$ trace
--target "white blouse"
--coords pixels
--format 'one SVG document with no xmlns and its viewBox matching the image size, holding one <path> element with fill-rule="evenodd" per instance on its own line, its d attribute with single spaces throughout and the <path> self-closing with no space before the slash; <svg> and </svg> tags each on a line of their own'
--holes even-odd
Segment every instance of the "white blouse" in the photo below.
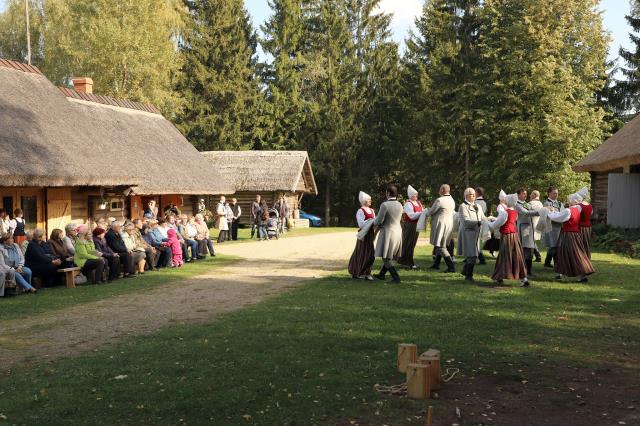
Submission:
<svg viewBox="0 0 640 426">
<path fill-rule="evenodd" d="M 422 213 L 423 212 L 414 212 L 414 206 L 418 206 L 418 204 L 413 204 L 412 201 L 407 201 L 404 206 L 404 212 L 411 220 L 415 220 L 419 219 L 419 218 Z"/>
<path fill-rule="evenodd" d="M 576 208 L 580 211 L 582 210 L 580 206 L 578 205 L 577 205 L 572 207 L 568 208 L 561 209 L 560 211 L 554 211 L 549 213 L 548 216 L 549 219 L 555 222 L 562 223 L 566 222 L 570 219 L 571 215 L 570 209 L 572 208 Z"/>
<path fill-rule="evenodd" d="M 497 211 L 498 209 L 498 216 L 495 221 L 492 222 L 488 225 L 494 230 L 498 229 L 506 223 L 508 218 L 507 209 L 514 210 L 513 208 L 505 208 L 503 207 L 505 206 L 499 205 Z"/>
<path fill-rule="evenodd" d="M 359 209 L 358 210 L 356 214 L 356 220 L 359 228 L 363 228 L 365 221 L 366 223 L 365 215 L 363 211 L 363 209 L 368 209 L 368 213 L 373 213 L 373 214 L 375 218 L 375 214 L 371 208 L 367 207 L 363 207 Z"/>
</svg>

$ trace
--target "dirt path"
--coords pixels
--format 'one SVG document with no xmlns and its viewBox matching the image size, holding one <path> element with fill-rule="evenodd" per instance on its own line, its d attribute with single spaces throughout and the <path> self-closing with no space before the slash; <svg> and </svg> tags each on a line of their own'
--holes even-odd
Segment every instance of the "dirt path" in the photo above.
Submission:
<svg viewBox="0 0 640 426">
<path fill-rule="evenodd" d="M 355 241 L 354 231 L 283 239 L 275 241 L 222 245 L 218 246 L 218 252 L 246 258 L 229 266 L 165 287 L 138 294 L 120 296 L 34 316 L 25 320 L 4 321 L 0 330 L 0 356 L 5 370 L 29 360 L 57 359 L 76 355 L 128 336 L 149 333 L 169 325 L 212 321 L 218 315 L 256 303 L 270 296 L 295 288 L 307 280 L 324 276 L 345 268 Z"/>
</svg>

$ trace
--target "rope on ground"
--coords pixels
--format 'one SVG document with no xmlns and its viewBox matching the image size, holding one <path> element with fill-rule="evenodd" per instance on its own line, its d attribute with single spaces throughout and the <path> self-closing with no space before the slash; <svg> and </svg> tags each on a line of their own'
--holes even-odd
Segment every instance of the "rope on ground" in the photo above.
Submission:
<svg viewBox="0 0 640 426">
<path fill-rule="evenodd" d="M 443 376 L 443 382 L 447 383 L 453 379 L 460 371 L 458 368 L 447 368 L 445 373 Z"/>
<path fill-rule="evenodd" d="M 404 383 L 396 385 L 386 385 L 374 384 L 374 390 L 378 392 L 378 393 L 394 395 L 405 395 L 407 391 L 407 384 Z M 442 380 L 445 384 L 449 382 L 461 371 L 457 368 L 447 368 L 444 375 L 442 376 Z"/>
</svg>

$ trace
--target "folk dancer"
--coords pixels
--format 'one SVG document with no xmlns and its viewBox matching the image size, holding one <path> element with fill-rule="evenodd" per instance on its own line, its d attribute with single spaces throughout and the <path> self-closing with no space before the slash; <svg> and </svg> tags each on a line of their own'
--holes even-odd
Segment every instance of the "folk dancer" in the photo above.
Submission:
<svg viewBox="0 0 640 426">
<path fill-rule="evenodd" d="M 535 228 L 533 224 L 533 217 L 539 217 L 539 212 L 533 209 L 527 201 L 527 192 L 523 187 L 517 190 L 518 200 L 516 206 L 516 210 L 518 213 L 517 228 L 523 253 L 528 276 L 532 276 L 533 253 L 535 246 L 535 239 L 534 234 Z"/>
<path fill-rule="evenodd" d="M 554 270 L 557 274 L 556 279 L 561 280 L 563 275 L 571 277 L 580 277 L 579 282 L 586 283 L 588 280 L 587 276 L 593 274 L 595 270 L 585 250 L 580 229 L 580 223 L 582 207 L 580 205 L 579 201 L 582 197 L 577 194 L 573 194 L 568 197 L 569 208 L 565 208 L 559 211 L 552 211 L 548 216 L 552 221 L 561 224 L 562 228 L 559 239 L 557 249 L 557 255 L 554 267 Z M 549 206 L 549 211 L 553 208 Z"/>
<path fill-rule="evenodd" d="M 476 201 L 476 191 L 472 188 L 467 188 L 464 192 L 465 201 L 459 206 L 459 213 L 461 221 L 459 235 L 459 244 L 462 254 L 465 259 L 465 263 L 463 267 L 462 274 L 467 281 L 473 282 L 473 272 L 480 252 L 479 247 L 480 234 L 482 222 L 486 220 L 483 209 Z"/>
<path fill-rule="evenodd" d="M 477 187 L 475 190 L 475 196 L 476 200 L 475 203 L 481 208 L 483 212 L 483 216 L 487 216 L 487 206 L 486 202 L 483 197 L 485 189 L 481 187 Z M 486 260 L 483 253 L 481 243 L 482 245 L 482 241 L 479 237 L 478 242 L 479 248 L 478 252 L 478 256 L 479 264 L 482 265 L 486 264 Z"/>
<path fill-rule="evenodd" d="M 430 243 L 435 247 L 436 257 L 431 269 L 439 269 L 440 263 L 443 258 L 448 268 L 444 272 L 450 273 L 455 272 L 455 265 L 453 255 L 447 249 L 451 242 L 454 224 L 454 218 L 456 205 L 450 194 L 450 186 L 444 183 L 440 188 L 439 193 L 440 197 L 435 201 L 429 211 L 431 218 L 431 226 Z"/>
<path fill-rule="evenodd" d="M 500 246 L 497 260 L 492 278 L 497 284 L 502 284 L 505 279 L 519 279 L 521 283 L 521 287 L 528 287 L 530 284 L 527 277 L 526 266 L 524 261 L 522 249 L 516 226 L 518 215 L 516 208 L 518 198 L 516 194 L 512 194 L 506 197 L 506 208 L 499 210 L 498 217 L 489 225 L 493 229 L 499 229 L 500 233 Z"/>
<path fill-rule="evenodd" d="M 592 247 L 592 224 L 591 220 L 593 215 L 593 206 L 586 201 L 589 197 L 589 191 L 587 188 L 583 188 L 578 191 L 576 195 L 578 195 L 581 209 L 580 226 L 580 230 L 583 240 L 584 248 L 590 260 L 591 259 Z"/>
<path fill-rule="evenodd" d="M 535 245 L 533 251 L 535 258 L 534 262 L 541 263 L 541 254 L 538 247 L 538 243 L 541 239 L 541 233 L 537 230 L 537 226 L 540 219 L 539 215 L 532 218 L 534 230 L 534 239 Z M 544 207 L 542 202 L 540 200 L 540 192 L 537 190 L 533 190 L 530 195 L 530 199 L 529 203 L 532 209 L 538 211 L 538 212 Z"/>
<path fill-rule="evenodd" d="M 489 251 L 492 257 L 495 257 L 494 252 L 499 251 L 500 238 L 500 234 L 499 229 L 495 229 L 492 233 L 491 238 L 487 240 L 484 246 L 484 249 Z M 507 194 L 501 189 L 498 198 L 498 204 L 496 210 L 498 215 L 502 210 L 506 210 L 506 200 Z"/>
<path fill-rule="evenodd" d="M 398 260 L 398 264 L 408 267 L 412 269 L 417 269 L 414 259 L 414 253 L 419 235 L 417 231 L 417 223 L 424 209 L 422 204 L 418 199 L 418 192 L 409 184 L 407 191 L 409 199 L 404 205 L 404 210 L 402 216 L 402 254 Z"/>
<path fill-rule="evenodd" d="M 374 280 L 370 272 L 375 261 L 375 251 L 374 246 L 375 234 L 374 227 L 370 225 L 370 228 L 363 239 L 357 239 L 356 245 L 348 265 L 348 271 L 354 279 L 359 279 Z M 361 205 L 356 214 L 356 220 L 360 231 L 368 221 L 375 219 L 375 212 L 371 206 L 371 197 L 367 194 L 361 191 L 359 194 L 359 201 Z"/>
<path fill-rule="evenodd" d="M 401 219 L 403 211 L 403 207 L 397 200 L 397 187 L 391 184 L 387 189 L 386 193 L 387 199 L 380 207 L 378 215 L 374 220 L 374 225 L 378 227 L 379 233 L 376 247 L 375 256 L 383 259 L 383 266 L 380 272 L 376 276 L 379 280 L 384 280 L 387 272 L 391 274 L 393 283 L 400 283 L 400 277 L 394 265 L 394 260 L 400 256 L 402 248 L 402 236 Z"/>
<path fill-rule="evenodd" d="M 548 251 L 544 263 L 544 267 L 552 268 L 551 261 L 555 264 L 559 237 L 563 224 L 553 221 L 551 231 L 543 235 L 543 242 Z M 558 187 L 550 186 L 547 192 L 547 198 L 543 205 L 545 207 L 550 208 L 549 210 L 553 212 L 558 212 L 564 208 L 563 203 L 558 199 L 559 195 Z"/>
</svg>

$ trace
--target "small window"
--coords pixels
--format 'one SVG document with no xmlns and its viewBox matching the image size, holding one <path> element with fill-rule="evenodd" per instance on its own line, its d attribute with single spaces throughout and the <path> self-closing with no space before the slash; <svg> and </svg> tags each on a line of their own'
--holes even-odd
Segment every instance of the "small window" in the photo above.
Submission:
<svg viewBox="0 0 640 426">
<path fill-rule="evenodd" d="M 110 203 L 110 211 L 122 211 L 124 206 L 123 201 L 118 199 L 112 199 Z"/>
</svg>

